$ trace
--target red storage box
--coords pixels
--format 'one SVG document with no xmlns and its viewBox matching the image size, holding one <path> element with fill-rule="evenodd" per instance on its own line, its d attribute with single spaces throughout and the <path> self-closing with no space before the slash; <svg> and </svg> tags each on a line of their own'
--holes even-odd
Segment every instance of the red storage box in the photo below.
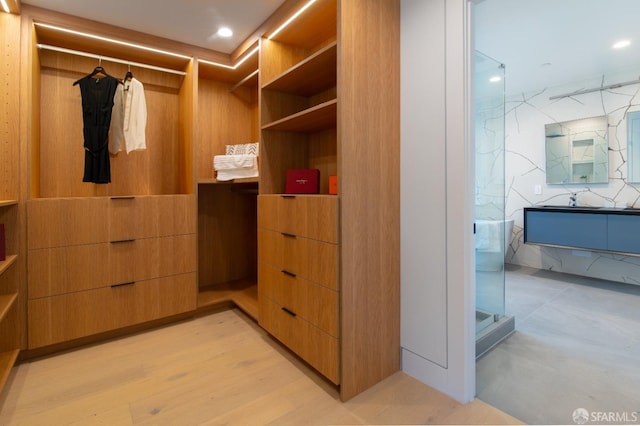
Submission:
<svg viewBox="0 0 640 426">
<path fill-rule="evenodd" d="M 306 193 L 315 194 L 319 193 L 319 177 L 320 173 L 318 169 L 293 169 L 287 171 L 286 190 L 286 194 L 302 194 Z"/>
</svg>

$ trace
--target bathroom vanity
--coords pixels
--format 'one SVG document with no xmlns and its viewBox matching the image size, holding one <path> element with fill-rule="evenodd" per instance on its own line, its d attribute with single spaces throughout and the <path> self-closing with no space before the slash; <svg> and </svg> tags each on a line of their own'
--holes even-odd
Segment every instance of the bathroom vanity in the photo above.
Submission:
<svg viewBox="0 0 640 426">
<path fill-rule="evenodd" d="M 524 208 L 524 243 L 529 244 L 535 244 L 556 247 L 608 252 L 640 256 L 640 209 L 632 208 L 626 208 L 543 206 Z"/>
</svg>

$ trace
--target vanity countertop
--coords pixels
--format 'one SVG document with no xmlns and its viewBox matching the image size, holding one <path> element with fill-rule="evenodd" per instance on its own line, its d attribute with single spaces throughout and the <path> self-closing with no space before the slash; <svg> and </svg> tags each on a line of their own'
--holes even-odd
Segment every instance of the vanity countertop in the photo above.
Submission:
<svg viewBox="0 0 640 426">
<path fill-rule="evenodd" d="M 525 207 L 525 210 L 536 211 L 547 211 L 564 212 L 579 213 L 602 214 L 634 215 L 640 215 L 640 208 L 630 207 L 625 208 L 605 207 L 579 206 L 572 207 L 568 206 L 546 205 L 537 205 L 539 206 Z"/>
</svg>

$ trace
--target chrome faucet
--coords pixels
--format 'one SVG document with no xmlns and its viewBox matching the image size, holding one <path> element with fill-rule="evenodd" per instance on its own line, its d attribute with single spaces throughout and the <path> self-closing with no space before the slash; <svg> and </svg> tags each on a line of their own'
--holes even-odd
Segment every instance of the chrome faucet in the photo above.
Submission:
<svg viewBox="0 0 640 426">
<path fill-rule="evenodd" d="M 572 207 L 576 207 L 577 205 L 577 193 L 573 192 L 570 195 L 569 202 L 569 206 Z"/>
</svg>

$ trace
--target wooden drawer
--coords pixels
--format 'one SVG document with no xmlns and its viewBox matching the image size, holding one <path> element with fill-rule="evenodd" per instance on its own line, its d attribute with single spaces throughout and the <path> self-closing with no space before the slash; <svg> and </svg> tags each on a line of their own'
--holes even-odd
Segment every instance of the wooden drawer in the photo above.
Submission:
<svg viewBox="0 0 640 426">
<path fill-rule="evenodd" d="M 104 288 L 33 300 L 28 301 L 28 330 L 29 348 L 35 348 L 83 337 L 193 310 L 196 308 L 196 273 L 190 273 L 152 280 L 137 282 L 131 285 Z"/>
<path fill-rule="evenodd" d="M 298 316 L 293 316 L 283 310 L 282 307 L 265 298 L 260 297 L 260 325 L 276 338 L 296 353 L 322 374 L 334 383 L 339 385 L 338 339 L 329 335 L 302 318 Z"/>
<path fill-rule="evenodd" d="M 75 245 L 185 234 L 195 234 L 196 226 L 195 199 L 194 195 L 163 195 L 161 196 L 113 197 L 43 199 L 30 200 L 27 204 L 28 238 L 29 249 Z"/>
<path fill-rule="evenodd" d="M 30 250 L 28 258 L 28 296 L 32 299 L 97 288 L 195 271 L 196 267 L 196 234 L 188 234 L 168 237 L 142 239 L 117 242 L 59 247 Z"/>
<path fill-rule="evenodd" d="M 95 243 L 108 241 L 108 198 L 62 198 L 58 199 L 38 199 L 27 201 L 27 224 L 28 248 L 31 249 Z"/>
<path fill-rule="evenodd" d="M 258 199 L 258 227 L 269 229 L 297 236 L 309 238 L 332 243 L 338 243 L 338 200 L 337 196 L 323 195 L 260 195 Z"/>
<path fill-rule="evenodd" d="M 259 266 L 260 296 L 269 298 L 275 303 L 311 323 L 334 337 L 338 337 L 338 293 L 325 287 L 320 286 L 302 278 L 293 276 L 260 262 Z"/>
<path fill-rule="evenodd" d="M 195 233 L 196 229 L 195 197 L 188 195 L 164 195 L 160 196 L 110 197 L 108 216 L 109 214 L 109 240 L 113 241 L 176 235 Z"/>
<path fill-rule="evenodd" d="M 261 228 L 258 232 L 258 250 L 260 261 L 267 263 L 278 269 L 292 273 L 300 277 L 337 291 L 338 275 L 338 245 L 302 237 L 298 237 L 267 229 Z"/>
</svg>

